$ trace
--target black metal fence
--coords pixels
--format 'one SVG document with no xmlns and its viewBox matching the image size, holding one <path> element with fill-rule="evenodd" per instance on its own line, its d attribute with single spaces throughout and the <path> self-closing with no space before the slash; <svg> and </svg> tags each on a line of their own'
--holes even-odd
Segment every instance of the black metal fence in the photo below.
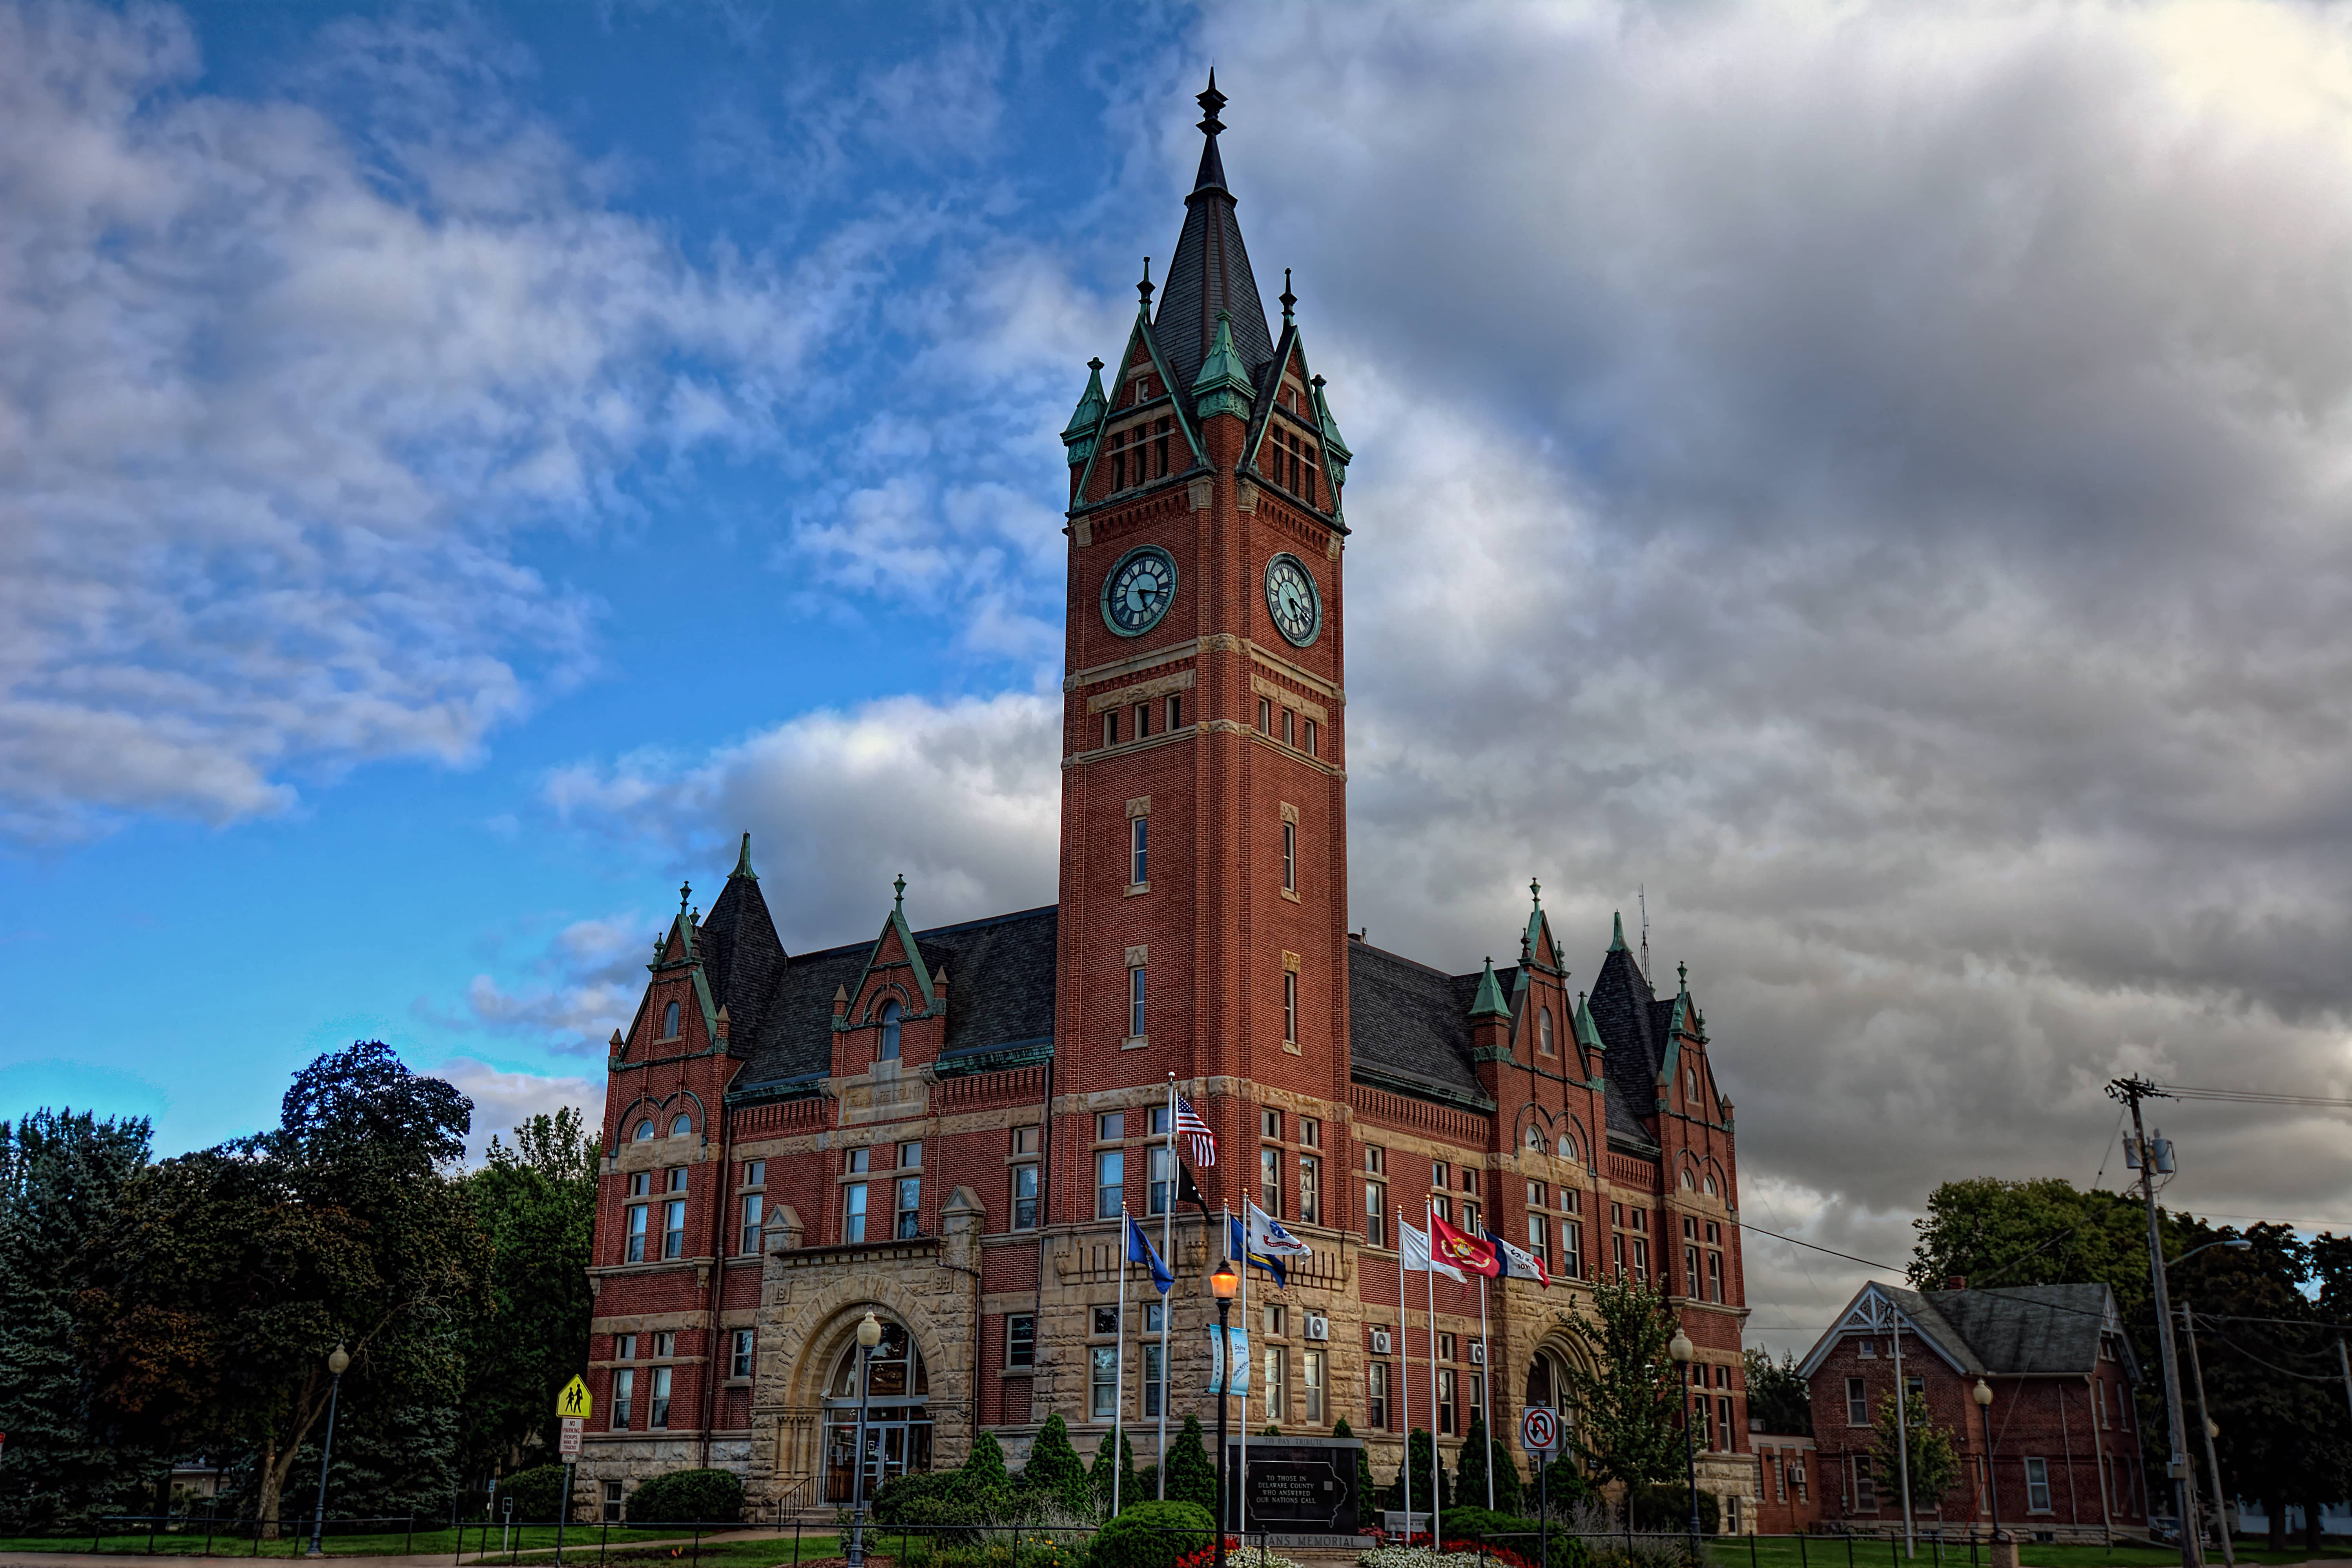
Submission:
<svg viewBox="0 0 2352 1568">
<path fill-rule="evenodd" d="M 173 1536 L 187 1542 L 203 1536 L 202 1555 L 262 1555 L 268 1531 L 277 1530 L 276 1540 L 308 1541 L 313 1527 L 312 1520 L 222 1519 L 212 1514 L 176 1513 L 164 1515 L 104 1515 L 93 1522 L 91 1552 L 99 1552 L 106 1534 L 145 1536 L 145 1553 L 155 1554 L 158 1537 Z M 411 1515 L 373 1519 L 326 1519 L 320 1526 L 322 1538 L 360 1534 L 383 1535 L 400 1533 L 404 1536 L 404 1555 L 413 1548 L 418 1518 Z M 250 1552 L 237 1552 L 237 1543 L 250 1540 Z M 442 1528 L 436 1521 L 425 1522 L 428 1532 Z"/>
</svg>

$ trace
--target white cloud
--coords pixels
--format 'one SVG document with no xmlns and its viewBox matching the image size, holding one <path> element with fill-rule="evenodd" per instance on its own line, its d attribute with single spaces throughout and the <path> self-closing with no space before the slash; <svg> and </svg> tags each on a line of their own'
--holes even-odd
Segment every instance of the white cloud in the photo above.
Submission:
<svg viewBox="0 0 2352 1568">
<path fill-rule="evenodd" d="M 493 1135 L 512 1145 L 514 1129 L 538 1114 L 549 1114 L 567 1107 L 583 1110 L 592 1133 L 602 1125 L 603 1086 L 585 1078 L 549 1076 L 500 1068 L 473 1058 L 454 1057 L 432 1069 L 429 1075 L 447 1081 L 473 1100 L 472 1126 L 467 1138 L 467 1158 L 478 1162 Z"/>
<path fill-rule="evenodd" d="M 708 449 L 740 450 L 772 441 L 773 402 L 833 304 L 796 280 L 725 257 L 697 266 L 656 226 L 601 205 L 599 174 L 511 106 L 502 75 L 520 67 L 481 35 L 352 23 L 331 26 L 309 86 L 358 128 L 348 131 L 306 100 L 235 101 L 194 92 L 198 48 L 176 12 L 31 5 L 0 8 L 0 829 L 32 838 L 89 832 L 126 813 L 158 812 L 218 821 L 287 808 L 298 777 L 389 755 L 467 763 L 490 731 L 528 707 L 534 680 L 569 678 L 587 666 L 594 605 L 516 562 L 520 528 L 625 514 L 628 476 Z"/>
<path fill-rule="evenodd" d="M 548 781 L 546 797 L 565 818 L 603 832 L 664 844 L 680 858 L 713 868 L 701 904 L 717 896 L 716 874 L 732 862 L 735 833 L 751 830 L 762 892 L 789 951 L 869 939 L 887 911 L 892 876 L 907 876 L 909 917 L 926 926 L 1053 901 L 1059 811 L 1059 698 L 1010 694 L 943 702 L 901 698 L 801 716 L 698 761 L 644 754 L 563 769 Z"/>
<path fill-rule="evenodd" d="M 614 1029 L 626 1027 L 646 988 L 644 961 L 659 922 L 633 914 L 572 921 L 562 928 L 530 968 L 530 980 L 510 991 L 488 973 L 477 973 L 467 989 L 466 1005 L 473 1025 L 498 1034 L 528 1040 L 562 1054 L 597 1055 L 604 1050 Z"/>
</svg>

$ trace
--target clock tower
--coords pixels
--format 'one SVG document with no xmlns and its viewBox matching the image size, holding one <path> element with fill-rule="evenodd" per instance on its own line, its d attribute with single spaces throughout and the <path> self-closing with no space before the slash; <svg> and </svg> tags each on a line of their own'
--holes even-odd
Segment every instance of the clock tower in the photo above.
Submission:
<svg viewBox="0 0 2352 1568">
<path fill-rule="evenodd" d="M 1064 437 L 1070 468 L 1064 781 L 1056 1018 L 1057 1146 L 1080 1152 L 1100 1131 L 1084 1125 L 1086 1095 L 1177 1079 L 1243 1167 L 1271 1109 L 1339 1130 L 1349 1098 L 1343 488 L 1349 457 L 1303 343 L 1286 271 L 1279 328 L 1269 328 L 1219 153 L 1223 99 L 1212 79 L 1200 99 L 1205 142 L 1172 261 L 1156 290 L 1146 269 L 1136 321 L 1115 365 L 1097 361 Z M 1073 1158 L 1057 1183 L 1056 1219 L 1095 1218 L 1096 1194 Z M 1257 1195 L 1255 1171 L 1236 1170 L 1208 1186 L 1213 1203 Z"/>
</svg>

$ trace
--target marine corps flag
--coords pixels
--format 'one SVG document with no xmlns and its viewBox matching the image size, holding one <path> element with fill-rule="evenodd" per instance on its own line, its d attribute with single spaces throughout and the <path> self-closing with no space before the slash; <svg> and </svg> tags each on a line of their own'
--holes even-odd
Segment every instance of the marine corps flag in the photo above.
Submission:
<svg viewBox="0 0 2352 1568">
<path fill-rule="evenodd" d="M 1502 1271 L 1496 1249 L 1486 1241 L 1456 1229 L 1442 1217 L 1431 1215 L 1431 1237 L 1433 1256 L 1437 1260 L 1470 1272 L 1491 1278 L 1498 1278 Z"/>
</svg>

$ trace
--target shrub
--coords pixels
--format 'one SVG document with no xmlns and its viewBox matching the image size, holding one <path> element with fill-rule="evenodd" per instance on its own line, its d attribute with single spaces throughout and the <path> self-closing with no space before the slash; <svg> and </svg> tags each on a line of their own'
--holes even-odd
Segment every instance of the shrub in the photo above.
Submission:
<svg viewBox="0 0 2352 1568">
<path fill-rule="evenodd" d="M 625 1508 L 630 1522 L 735 1522 L 740 1520 L 744 1496 L 742 1481 L 730 1471 L 713 1468 L 677 1470 L 647 1479 L 629 1494 Z"/>
<path fill-rule="evenodd" d="M 992 1493 L 984 1481 L 976 1481 L 965 1469 L 903 1474 L 887 1479 L 873 1500 L 872 1512 L 875 1522 L 885 1529 L 901 1527 L 924 1531 L 923 1539 L 940 1547 L 982 1544 L 985 1527 L 1009 1493 Z"/>
<path fill-rule="evenodd" d="M 1509 1551 L 1533 1563 L 1539 1559 L 1537 1521 L 1476 1507 L 1464 1506 L 1444 1511 L 1440 1522 L 1444 1540 L 1449 1543 L 1464 1541 L 1480 1542 Z M 1544 1531 L 1549 1538 L 1549 1562 L 1563 1568 L 1575 1568 L 1591 1561 L 1586 1548 L 1560 1523 L 1555 1521 Z"/>
<path fill-rule="evenodd" d="M 551 1522 L 557 1520 L 562 1500 L 564 1482 L 564 1467 L 558 1463 L 520 1471 L 501 1479 L 493 1496 L 493 1519 L 503 1518 L 507 1500 L 513 1502 L 512 1518 L 518 1522 Z"/>
<path fill-rule="evenodd" d="M 973 1498 L 992 1507 L 1001 1505 L 1012 1494 L 1013 1483 L 1001 1447 L 992 1433 L 982 1430 L 975 1439 L 971 1453 L 961 1470 Z"/>
<path fill-rule="evenodd" d="M 1050 1502 L 1073 1518 L 1090 1517 L 1093 1511 L 1092 1489 L 1085 1467 L 1072 1447 L 1066 1425 L 1058 1412 L 1049 1415 L 1034 1442 L 1021 1478 L 1022 1489 L 1039 1500 Z"/>
<path fill-rule="evenodd" d="M 1216 1473 L 1205 1448 L 1202 1428 L 1197 1416 L 1188 1415 L 1179 1436 L 1173 1443 L 1168 1459 L 1167 1500 L 1192 1503 L 1206 1510 L 1213 1510 L 1217 1485 Z"/>
<path fill-rule="evenodd" d="M 1214 1542 L 1214 1524 L 1209 1510 L 1189 1502 L 1147 1501 L 1126 1507 L 1095 1536 L 1091 1552 L 1091 1568 L 1172 1568 L 1178 1558 Z"/>
<path fill-rule="evenodd" d="M 1690 1491 L 1685 1484 L 1677 1482 L 1653 1482 L 1635 1488 L 1631 1492 L 1632 1514 L 1635 1529 L 1661 1532 L 1687 1533 L 1690 1515 Z M 1719 1532 L 1719 1503 L 1715 1494 L 1703 1491 L 1697 1494 L 1702 1534 L 1711 1536 Z"/>
</svg>

